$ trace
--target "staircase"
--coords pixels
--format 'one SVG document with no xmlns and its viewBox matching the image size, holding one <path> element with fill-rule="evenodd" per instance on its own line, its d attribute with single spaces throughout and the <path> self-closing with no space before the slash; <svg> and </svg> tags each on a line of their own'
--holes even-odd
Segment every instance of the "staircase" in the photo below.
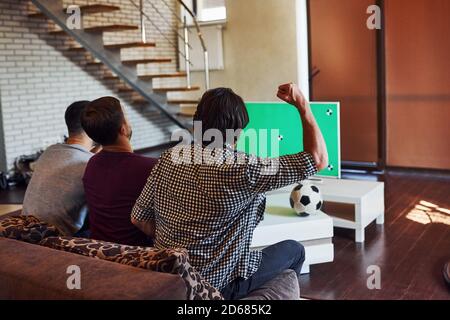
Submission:
<svg viewBox="0 0 450 320">
<path fill-rule="evenodd" d="M 146 41 L 143 35 L 143 41 L 134 41 L 110 44 L 104 44 L 103 38 L 104 32 L 120 32 L 134 30 L 138 33 L 140 29 L 146 30 L 141 18 L 141 26 L 132 24 L 114 23 L 77 29 L 70 29 L 66 23 L 68 16 L 61 0 L 31 0 L 38 10 L 29 14 L 29 18 L 40 19 L 49 19 L 60 29 L 48 31 L 55 36 L 69 36 L 75 40 L 78 45 L 66 49 L 72 52 L 90 53 L 95 59 L 86 62 L 85 66 L 100 67 L 104 66 L 110 71 L 102 77 L 104 81 L 117 81 L 116 92 L 122 93 L 138 94 L 131 102 L 136 105 L 148 107 L 155 107 L 177 125 L 182 128 L 189 129 L 192 125 L 192 117 L 196 109 L 198 98 L 192 99 L 192 95 L 186 99 L 180 98 L 174 99 L 169 97 L 168 93 L 199 92 L 200 86 L 190 86 L 190 77 L 186 86 L 154 86 L 154 80 L 176 78 L 180 79 L 187 78 L 189 72 L 179 72 L 138 74 L 138 65 L 155 64 L 166 64 L 172 62 L 171 58 L 164 57 L 146 58 L 123 60 L 121 56 L 121 49 L 145 48 L 151 50 L 159 44 Z M 98 3 L 79 6 L 82 15 L 119 11 L 120 6 Z M 146 14 L 141 9 L 141 16 Z M 192 63 L 187 59 L 187 63 Z"/>
</svg>

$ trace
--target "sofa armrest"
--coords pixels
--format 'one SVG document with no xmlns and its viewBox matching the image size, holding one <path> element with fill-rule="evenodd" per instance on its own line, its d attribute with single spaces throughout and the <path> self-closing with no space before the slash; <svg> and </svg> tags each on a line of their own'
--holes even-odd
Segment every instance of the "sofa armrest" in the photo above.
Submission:
<svg viewBox="0 0 450 320">
<path fill-rule="evenodd" d="M 187 298 L 187 289 L 182 279 L 177 275 L 156 272 L 74 254 L 10 239 L 0 238 L 0 284 L 0 299 L 135 299 L 142 300 L 155 299 L 162 300 L 166 299 L 183 300 Z M 81 289 L 68 290 L 66 282 L 69 276 L 66 269 L 73 264 L 79 267 L 81 272 Z"/>
</svg>

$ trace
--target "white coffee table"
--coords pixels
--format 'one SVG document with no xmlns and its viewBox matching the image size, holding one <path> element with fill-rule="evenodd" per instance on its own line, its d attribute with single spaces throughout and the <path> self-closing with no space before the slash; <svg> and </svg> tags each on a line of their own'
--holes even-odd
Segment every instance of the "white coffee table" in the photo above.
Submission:
<svg viewBox="0 0 450 320">
<path fill-rule="evenodd" d="M 321 263 L 330 262 L 334 260 L 334 246 L 332 242 L 333 232 L 333 222 L 331 218 L 322 212 L 306 217 L 300 217 L 295 214 L 289 203 L 290 189 L 289 192 L 277 192 L 267 194 L 267 200 L 266 211 L 264 219 L 255 230 L 253 237 L 252 248 L 260 249 L 284 240 L 295 240 L 301 242 L 305 248 L 305 262 L 302 269 L 302 273 L 309 273 L 310 265 Z"/>
<path fill-rule="evenodd" d="M 384 182 L 338 179 L 323 178 L 322 181 L 310 181 L 318 186 L 322 193 L 325 203 L 323 210 L 333 218 L 333 225 L 336 227 L 346 228 L 355 230 L 355 242 L 364 242 L 365 238 L 365 227 L 375 220 L 377 224 L 384 224 L 384 213 L 385 209 L 384 202 Z M 285 193 L 293 189 L 295 186 L 288 186 L 275 192 Z"/>
</svg>

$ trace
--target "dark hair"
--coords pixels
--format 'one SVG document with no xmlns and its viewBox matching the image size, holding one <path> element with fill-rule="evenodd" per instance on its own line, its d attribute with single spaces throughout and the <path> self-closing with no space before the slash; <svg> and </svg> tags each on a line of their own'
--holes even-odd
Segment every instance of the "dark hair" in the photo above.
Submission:
<svg viewBox="0 0 450 320">
<path fill-rule="evenodd" d="M 92 140 L 102 145 L 110 145 L 116 142 L 120 129 L 125 120 L 125 117 L 119 100 L 113 97 L 103 97 L 90 102 L 87 106 L 81 118 L 82 127 L 83 127 L 85 131 Z"/>
<path fill-rule="evenodd" d="M 83 132 L 83 129 L 81 123 L 81 118 L 83 112 L 84 112 L 86 105 L 90 102 L 88 101 L 77 101 L 73 103 L 66 109 L 65 114 L 65 121 L 68 131 L 69 135 L 79 134 Z"/>
<path fill-rule="evenodd" d="M 194 116 L 194 121 L 202 121 L 202 133 L 209 129 L 218 129 L 222 134 L 225 142 L 226 136 L 226 130 L 231 129 L 236 130 L 245 128 L 249 122 L 249 118 L 246 107 L 242 98 L 238 95 L 234 93 L 232 89 L 226 88 L 216 88 L 205 92 L 200 101 Z"/>
</svg>

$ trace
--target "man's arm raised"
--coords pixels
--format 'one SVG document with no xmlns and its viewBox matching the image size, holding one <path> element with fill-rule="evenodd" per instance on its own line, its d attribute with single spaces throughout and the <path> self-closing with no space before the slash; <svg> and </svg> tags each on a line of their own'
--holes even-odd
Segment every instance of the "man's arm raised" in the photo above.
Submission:
<svg viewBox="0 0 450 320">
<path fill-rule="evenodd" d="M 323 136 L 311 111 L 310 106 L 301 92 L 299 88 L 294 84 L 291 83 L 287 84 L 279 85 L 277 96 L 282 100 L 296 107 L 300 114 L 303 127 L 303 139 L 304 151 L 311 154 L 316 164 L 316 166 L 319 171 L 325 168 L 328 164 L 328 155 L 326 145 Z"/>
</svg>

